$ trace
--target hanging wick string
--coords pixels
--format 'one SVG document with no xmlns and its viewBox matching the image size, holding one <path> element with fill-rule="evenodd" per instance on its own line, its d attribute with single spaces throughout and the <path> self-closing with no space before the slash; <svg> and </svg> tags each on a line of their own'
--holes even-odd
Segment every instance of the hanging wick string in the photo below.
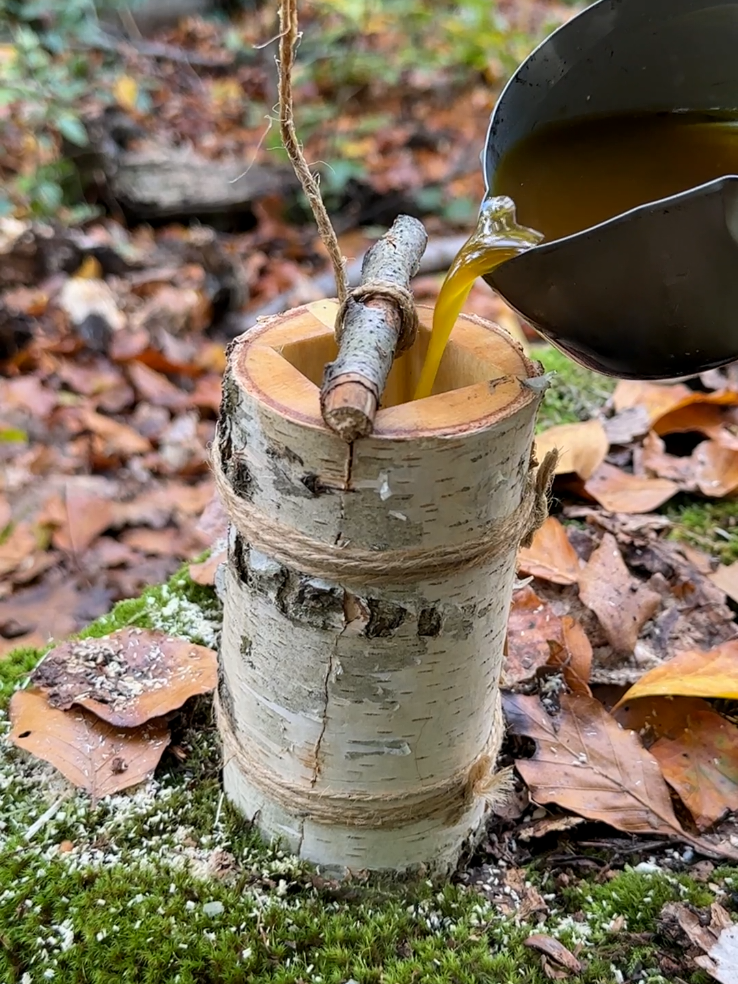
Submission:
<svg viewBox="0 0 738 984">
<path fill-rule="evenodd" d="M 344 261 L 335 230 L 331 222 L 321 195 L 317 178 L 310 170 L 297 137 L 294 120 L 292 77 L 296 48 L 299 37 L 298 30 L 297 0 L 281 0 L 279 12 L 280 24 L 278 68 L 279 72 L 279 107 L 281 138 L 286 151 L 305 194 L 318 227 L 321 239 L 328 252 L 333 267 L 339 301 L 342 305 L 348 295 L 348 284 Z"/>
</svg>

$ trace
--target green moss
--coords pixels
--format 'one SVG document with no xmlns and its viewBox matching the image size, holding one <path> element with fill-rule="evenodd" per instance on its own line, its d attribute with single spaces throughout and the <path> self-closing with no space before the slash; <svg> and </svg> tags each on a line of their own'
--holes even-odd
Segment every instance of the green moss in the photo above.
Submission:
<svg viewBox="0 0 738 984">
<path fill-rule="evenodd" d="M 725 499 L 717 501 L 696 500 L 684 495 L 680 495 L 668 503 L 663 510 L 675 525 L 669 534 L 672 538 L 685 541 L 717 557 L 723 563 L 728 564 L 738 561 L 738 499 Z"/>
<path fill-rule="evenodd" d="M 578 365 L 552 346 L 535 346 L 531 352 L 531 358 L 540 361 L 546 371 L 555 374 L 542 402 L 537 427 L 538 432 L 556 425 L 590 419 L 597 414 L 614 389 L 617 381 L 590 371 Z"/>
<path fill-rule="evenodd" d="M 549 932 L 571 946 L 584 942 L 585 970 L 568 978 L 571 984 L 608 984 L 617 979 L 612 968 L 651 984 L 661 984 L 656 944 L 632 946 L 611 924 L 622 913 L 629 931 L 654 931 L 660 907 L 671 898 L 709 904 L 711 891 L 684 877 L 649 871 L 628 870 L 605 884 L 583 882 L 560 898 L 548 872 L 530 872 L 552 906 L 544 924 L 533 926 L 502 915 L 477 894 L 458 885 L 418 882 L 333 885 L 316 880 L 307 865 L 263 843 L 223 800 L 220 784 L 220 752 L 208 699 L 187 708 L 174 739 L 186 758 L 165 757 L 153 781 L 132 792 L 106 799 L 94 808 L 82 793 L 70 796 L 49 770 L 0 742 L 0 980 L 5 984 L 40 984 L 48 980 L 72 984 L 317 984 L 340 984 L 350 979 L 367 984 L 545 984 L 538 954 L 523 945 L 530 932 Z M 83 633 L 98 636 L 130 624 L 183 631 L 204 642 L 217 633 L 219 614 L 214 592 L 194 586 L 183 569 L 165 586 L 148 590 L 140 600 L 123 602 Z M 25 649 L 0 662 L 0 702 L 3 706 L 41 654 Z M 28 838 L 32 824 L 46 813 L 51 802 L 60 808 Z M 726 866 L 713 879 L 738 879 L 737 871 Z M 0 730 L 8 726 L 0 710 Z"/>
<path fill-rule="evenodd" d="M 584 913 L 588 924 L 593 932 L 588 935 L 596 940 L 617 916 L 624 916 L 627 921 L 627 929 L 631 932 L 640 933 L 652 930 L 664 905 L 669 902 L 688 902 L 699 907 L 709 906 L 714 899 L 713 893 L 703 885 L 684 875 L 677 875 L 644 864 L 637 869 L 628 867 L 610 880 L 601 884 L 585 882 L 563 893 L 569 906 Z"/>
</svg>

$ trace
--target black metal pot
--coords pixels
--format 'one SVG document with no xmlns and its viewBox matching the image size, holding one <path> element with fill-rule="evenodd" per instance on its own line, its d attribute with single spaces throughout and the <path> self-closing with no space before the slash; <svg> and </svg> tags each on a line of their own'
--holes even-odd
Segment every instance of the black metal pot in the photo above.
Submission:
<svg viewBox="0 0 738 984">
<path fill-rule="evenodd" d="M 738 360 L 738 175 L 728 175 L 683 193 L 641 206 L 576 234 L 537 246 L 506 262 L 484 279 L 528 322 L 573 359 L 600 372 L 625 378 L 661 379 L 693 374 Z M 484 157 L 486 187 L 493 188 L 496 167 L 509 149 L 541 126 L 596 115 L 672 111 L 735 111 L 738 119 L 738 2 L 734 0 L 599 0 L 552 34 L 520 66 L 504 90 L 492 114 Z"/>
</svg>

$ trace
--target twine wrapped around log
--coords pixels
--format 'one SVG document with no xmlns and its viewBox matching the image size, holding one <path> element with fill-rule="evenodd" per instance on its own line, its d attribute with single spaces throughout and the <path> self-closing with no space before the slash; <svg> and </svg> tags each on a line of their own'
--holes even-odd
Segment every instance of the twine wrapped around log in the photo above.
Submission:
<svg viewBox="0 0 738 984">
<path fill-rule="evenodd" d="M 377 551 L 327 544 L 271 519 L 245 499 L 235 493 L 226 473 L 227 464 L 221 460 L 219 435 L 217 431 L 211 454 L 212 467 L 218 492 L 233 525 L 251 547 L 294 570 L 330 581 L 358 582 L 366 586 L 385 584 L 409 584 L 429 577 L 460 572 L 482 566 L 516 542 L 528 547 L 535 532 L 543 525 L 548 513 L 548 498 L 558 459 L 557 450 L 548 451 L 541 466 L 532 456 L 523 498 L 519 508 L 511 515 L 490 524 L 485 532 L 474 539 L 459 544 Z"/>
<path fill-rule="evenodd" d="M 215 700 L 215 713 L 226 765 L 235 759 L 242 772 L 270 799 L 291 812 L 319 824 L 374 829 L 395 828 L 440 816 L 448 823 L 456 822 L 475 796 L 485 798 L 492 806 L 507 787 L 507 774 L 493 772 L 502 738 L 502 714 L 494 715 L 489 749 L 468 767 L 456 774 L 411 792 L 375 794 L 357 790 L 348 794 L 315 789 L 313 784 L 285 781 L 263 765 L 257 753 L 252 753 L 247 743 L 235 733 L 233 723 L 217 696 Z"/>
</svg>

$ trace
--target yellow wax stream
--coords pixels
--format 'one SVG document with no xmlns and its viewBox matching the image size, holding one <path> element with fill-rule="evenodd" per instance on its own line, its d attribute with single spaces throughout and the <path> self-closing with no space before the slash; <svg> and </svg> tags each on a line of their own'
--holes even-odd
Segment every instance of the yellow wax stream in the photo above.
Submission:
<svg viewBox="0 0 738 984">
<path fill-rule="evenodd" d="M 486 198 L 482 204 L 478 225 L 473 234 L 455 258 L 444 281 L 434 309 L 432 332 L 427 352 L 413 399 L 423 399 L 431 394 L 443 354 L 457 319 L 477 277 L 490 273 L 499 265 L 540 242 L 542 236 L 534 231 L 517 225 L 515 219 L 515 206 L 511 199 L 502 196 Z"/>
</svg>

